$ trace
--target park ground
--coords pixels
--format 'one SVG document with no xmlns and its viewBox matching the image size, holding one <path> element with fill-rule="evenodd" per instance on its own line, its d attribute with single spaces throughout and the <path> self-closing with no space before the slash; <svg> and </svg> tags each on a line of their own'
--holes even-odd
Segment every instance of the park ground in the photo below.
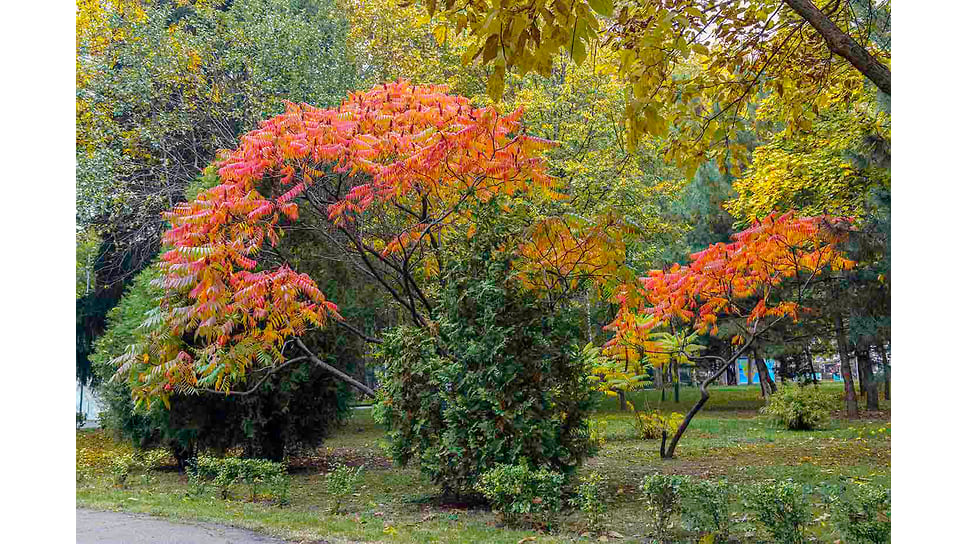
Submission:
<svg viewBox="0 0 968 544">
<path fill-rule="evenodd" d="M 760 481 L 789 479 L 816 487 L 852 481 L 890 486 L 891 452 L 890 401 L 880 400 L 881 412 L 861 412 L 860 419 L 848 420 L 837 412 L 826 429 L 814 431 L 788 431 L 778 427 L 757 412 L 764 402 L 759 396 L 759 386 L 713 387 L 711 400 L 692 423 L 678 447 L 676 459 L 662 461 L 658 454 L 658 441 L 636 439 L 628 412 L 618 412 L 615 399 L 605 399 L 593 418 L 605 431 L 605 442 L 597 454 L 582 466 L 580 474 L 596 471 L 609 477 L 608 534 L 584 535 L 579 514 L 565 512 L 554 534 L 502 528 L 493 513 L 480 504 L 441 501 L 437 488 L 413 469 L 393 466 L 382 449 L 383 431 L 373 420 L 369 410 L 354 410 L 348 422 L 319 449 L 290 459 L 291 504 L 281 507 L 266 501 L 250 501 L 243 488 L 224 501 L 213 492 L 200 496 L 189 495 L 187 477 L 166 466 L 146 477 L 132 478 L 124 490 L 112 484 L 106 475 L 85 478 L 76 485 L 77 508 L 145 513 L 172 519 L 231 525 L 296 542 L 545 543 L 588 541 L 641 542 L 649 535 L 648 520 L 638 488 L 643 476 L 659 472 L 689 475 L 696 478 L 725 479 L 741 487 Z M 338 463 L 364 467 L 364 485 L 343 505 L 339 514 L 329 514 L 331 503 L 322 481 L 327 471 Z M 698 397 L 698 389 L 684 388 L 679 403 L 661 401 L 656 391 L 641 392 L 630 397 L 637 407 L 686 412 Z M 770 540 L 736 499 L 731 510 L 734 541 L 759 542 Z M 114 442 L 103 430 L 82 430 L 77 432 L 77 448 L 90 451 L 131 450 L 127 444 Z M 818 542 L 836 542 L 837 536 L 821 512 L 819 493 L 816 497 L 817 516 L 808 529 L 808 535 Z M 825 389 L 842 391 L 842 383 L 822 384 Z"/>
</svg>

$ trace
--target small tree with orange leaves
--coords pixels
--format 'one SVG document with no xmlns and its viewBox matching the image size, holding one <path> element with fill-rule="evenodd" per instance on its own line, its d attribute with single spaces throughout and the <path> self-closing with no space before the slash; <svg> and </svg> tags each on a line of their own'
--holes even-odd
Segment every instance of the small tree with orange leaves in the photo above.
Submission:
<svg viewBox="0 0 968 544">
<path fill-rule="evenodd" d="M 379 342 L 343 320 L 336 305 L 324 295 L 312 277 L 296 270 L 295 259 L 281 251 L 280 240 L 291 231 L 310 231 L 340 253 L 326 257 L 343 259 L 377 284 L 402 308 L 410 323 L 422 328 L 434 330 L 435 297 L 426 290 L 445 280 L 439 275 L 454 254 L 446 249 L 473 237 L 480 223 L 475 210 L 497 208 L 509 213 L 527 199 L 558 199 L 559 182 L 547 174 L 541 153 L 554 143 L 526 135 L 521 124 L 522 110 L 504 116 L 492 107 L 475 109 L 467 98 L 448 94 L 440 86 L 414 86 L 402 80 L 349 96 L 338 108 L 324 109 L 288 103 L 286 112 L 261 123 L 261 127 L 243 136 L 239 148 L 223 154 L 217 164 L 219 184 L 165 214 L 172 227 L 163 236 L 169 247 L 162 260 L 164 297 L 154 323 L 163 323 L 150 345 L 135 346 L 116 360 L 120 373 L 137 375 L 136 398 L 167 402 L 171 392 L 229 391 L 255 371 L 272 372 L 290 359 L 287 348 L 325 368 L 368 395 L 374 392 L 319 360 L 299 338 L 308 331 L 333 322 L 373 342 Z M 607 273 L 615 267 L 597 247 L 597 237 L 575 237 L 576 223 L 563 217 L 522 221 L 518 273 L 535 288 L 570 286 L 573 275 Z M 592 229 L 600 237 L 613 230 L 613 220 Z M 546 286 L 536 278 L 555 275 L 562 281 Z M 549 243 L 560 251 L 548 253 Z"/>
<path fill-rule="evenodd" d="M 719 365 L 700 385 L 701 397 L 688 413 L 667 446 L 665 434 L 659 451 L 663 458 L 671 458 L 679 441 L 692 419 L 709 399 L 708 386 L 722 375 L 731 364 L 750 349 L 755 340 L 784 320 L 797 321 L 802 313 L 814 310 L 803 306 L 809 290 L 814 288 L 823 274 L 850 269 L 853 265 L 837 247 L 849 232 L 851 220 L 824 216 L 799 218 L 788 212 L 784 215 L 772 215 L 734 236 L 731 244 L 716 244 L 691 256 L 688 266 L 676 265 L 666 271 L 653 271 L 633 284 L 625 284 L 614 297 L 620 307 L 615 319 L 605 328 L 615 333 L 605 346 L 612 357 L 627 353 L 669 352 L 658 348 L 649 335 L 658 328 L 667 328 L 676 333 L 686 329 L 715 334 L 723 320 L 731 320 L 739 332 L 733 337 L 734 351 L 728 359 L 717 356 L 690 356 L 694 361 L 713 360 Z"/>
</svg>

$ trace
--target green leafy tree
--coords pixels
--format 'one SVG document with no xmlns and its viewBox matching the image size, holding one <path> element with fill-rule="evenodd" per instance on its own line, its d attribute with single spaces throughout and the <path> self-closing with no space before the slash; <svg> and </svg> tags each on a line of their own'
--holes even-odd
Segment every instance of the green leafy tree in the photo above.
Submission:
<svg viewBox="0 0 968 544">
<path fill-rule="evenodd" d="M 565 349 L 581 337 L 580 320 L 550 310 L 535 293 L 523 291 L 512 278 L 511 257 L 493 240 L 483 243 L 479 238 L 446 272 L 439 308 L 439 328 L 435 336 L 400 327 L 385 334 L 380 354 L 385 366 L 377 413 L 387 428 L 391 454 L 398 463 L 415 463 L 447 492 L 459 494 L 472 490 L 480 475 L 497 464 L 525 463 L 533 468 L 546 467 L 558 472 L 571 473 L 591 451 L 586 418 L 592 406 L 591 388 L 584 365 Z"/>
<path fill-rule="evenodd" d="M 488 83 L 488 93 L 495 101 L 502 95 L 507 71 L 550 75 L 557 52 L 564 51 L 578 64 L 585 62 L 600 42 L 617 52 L 616 68 L 631 86 L 624 113 L 629 122 L 628 140 L 633 144 L 641 135 L 669 137 L 665 157 L 691 172 L 708 158 L 709 151 L 725 168 L 727 159 L 747 156 L 736 138 L 741 126 L 737 121 L 749 116 L 749 107 L 762 91 L 777 94 L 784 123 L 799 129 L 808 129 L 819 109 L 834 103 L 848 103 L 868 80 L 884 94 L 890 95 L 890 2 L 829 2 L 819 8 L 808 0 L 760 0 L 745 3 L 678 0 L 667 2 L 636 2 L 604 0 L 565 2 L 558 0 L 510 0 L 496 4 L 483 1 L 459 2 L 421 2 L 431 14 L 440 12 L 458 32 L 466 30 L 474 39 L 463 55 L 465 63 L 477 59 L 493 68 Z"/>
<path fill-rule="evenodd" d="M 205 0 L 172 2 L 164 0 L 82 0 L 77 4 L 76 177 L 77 224 L 86 238 L 78 250 L 78 291 L 83 296 L 77 302 L 77 377 L 83 381 L 96 374 L 89 373 L 90 342 L 104 331 L 106 312 L 120 300 L 126 284 L 155 258 L 160 248 L 161 212 L 184 199 L 184 190 L 215 157 L 218 149 L 234 147 L 238 136 L 269 114 L 282 111 L 285 100 L 330 104 L 337 102 L 355 82 L 356 68 L 346 60 L 346 22 L 331 0 Z"/>
</svg>

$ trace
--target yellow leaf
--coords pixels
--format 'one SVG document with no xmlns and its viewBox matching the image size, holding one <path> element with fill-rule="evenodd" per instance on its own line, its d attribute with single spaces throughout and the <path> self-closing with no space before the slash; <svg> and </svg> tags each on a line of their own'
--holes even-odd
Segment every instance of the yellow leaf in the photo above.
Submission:
<svg viewBox="0 0 968 544">
<path fill-rule="evenodd" d="M 447 34 L 447 27 L 441 24 L 437 26 L 433 33 L 436 40 L 438 46 L 442 46 L 446 40 Z"/>
</svg>

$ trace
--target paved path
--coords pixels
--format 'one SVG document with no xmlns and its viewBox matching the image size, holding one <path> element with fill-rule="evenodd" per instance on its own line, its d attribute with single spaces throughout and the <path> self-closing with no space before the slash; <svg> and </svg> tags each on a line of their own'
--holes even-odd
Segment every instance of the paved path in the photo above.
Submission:
<svg viewBox="0 0 968 544">
<path fill-rule="evenodd" d="M 76 509 L 76 543 L 81 544 L 278 544 L 285 544 L 285 541 L 242 529 L 209 523 L 177 523 L 143 514 L 110 512 Z"/>
</svg>

